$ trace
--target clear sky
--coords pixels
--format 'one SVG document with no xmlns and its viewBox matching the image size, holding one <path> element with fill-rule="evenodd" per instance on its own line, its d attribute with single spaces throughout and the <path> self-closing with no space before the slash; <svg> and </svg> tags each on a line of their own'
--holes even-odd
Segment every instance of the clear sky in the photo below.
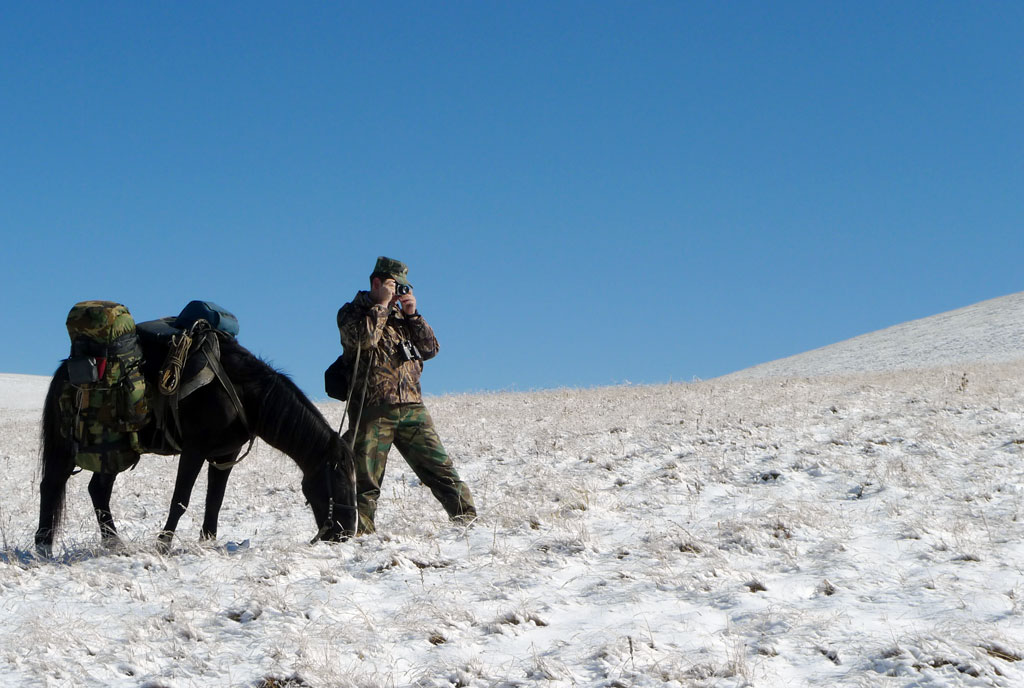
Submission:
<svg viewBox="0 0 1024 688">
<path fill-rule="evenodd" d="M 677 381 L 711 377 L 1024 288 L 1024 2 L 988 2 L 180 2 L 0 3 L 0 227 L 2 234 L 0 372 L 49 374 L 67 353 L 66 313 L 80 299 L 125 302 L 138 321 L 175 314 L 191 299 L 214 300 L 240 317 L 242 343 L 292 376 L 312 397 L 321 398 L 323 370 L 339 352 L 335 310 L 364 287 L 378 254 L 407 261 L 422 313 L 437 331 L 442 353 L 428 365 L 422 383 L 427 394 Z"/>
</svg>

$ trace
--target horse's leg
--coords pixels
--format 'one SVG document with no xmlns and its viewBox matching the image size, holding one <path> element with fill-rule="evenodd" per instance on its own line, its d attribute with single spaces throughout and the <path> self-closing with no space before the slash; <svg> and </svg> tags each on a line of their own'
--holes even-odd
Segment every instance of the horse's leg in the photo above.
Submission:
<svg viewBox="0 0 1024 688">
<path fill-rule="evenodd" d="M 34 539 L 37 553 L 42 557 L 51 558 L 54 537 L 63 520 L 66 500 L 66 485 L 75 468 L 73 443 L 61 430 L 67 430 L 61 419 L 59 399 L 64 390 L 67 374 L 65 366 L 61 364 L 51 380 L 43 407 L 41 433 L 40 472 L 40 500 L 39 523 Z"/>
<path fill-rule="evenodd" d="M 46 471 L 40 483 L 40 501 L 39 524 L 34 537 L 36 550 L 40 557 L 52 558 L 52 548 L 54 536 L 64 504 L 66 484 L 73 471 L 69 466 L 66 470 L 59 470 L 55 468 Z"/>
<path fill-rule="evenodd" d="M 104 546 L 110 548 L 121 548 L 123 544 L 118 535 L 110 508 L 110 502 L 114 483 L 117 475 L 113 473 L 98 473 L 93 474 L 88 486 L 88 490 L 100 528 L 101 540 Z"/>
<path fill-rule="evenodd" d="M 158 536 L 158 547 L 163 553 L 169 551 L 179 520 L 188 508 L 193 488 L 203 464 L 203 458 L 198 452 L 186 451 L 181 454 L 178 464 L 175 485 L 167 521 L 163 529 Z"/>
<path fill-rule="evenodd" d="M 232 464 L 221 468 L 216 467 L 211 461 L 208 471 L 208 480 L 204 520 L 201 532 L 202 539 L 216 539 L 219 513 L 221 509 Z M 234 460 L 238 453 L 236 451 L 233 455 L 226 457 L 221 457 L 224 464 Z"/>
</svg>

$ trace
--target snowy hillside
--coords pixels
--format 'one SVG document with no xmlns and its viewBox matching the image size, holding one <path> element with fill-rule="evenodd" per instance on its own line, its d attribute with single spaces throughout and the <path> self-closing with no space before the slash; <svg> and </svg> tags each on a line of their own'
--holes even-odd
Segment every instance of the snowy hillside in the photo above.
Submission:
<svg viewBox="0 0 1024 688">
<path fill-rule="evenodd" d="M 1024 292 L 1020 292 L 856 337 L 815 350 L 748 368 L 726 377 L 796 377 L 890 370 L 903 370 L 981 362 L 1003 362 L 1024 360 Z"/>
<path fill-rule="evenodd" d="M 0 373 L 0 409 L 14 409 L 37 410 L 42 408 L 50 378 L 42 376 L 10 374 Z"/>
<path fill-rule="evenodd" d="M 476 497 L 482 518 L 470 528 L 454 526 L 393 451 L 378 515 L 379 534 L 336 545 L 306 545 L 314 526 L 292 461 L 261 443 L 231 476 L 216 547 L 197 543 L 205 478 L 201 478 L 171 555 L 158 554 L 154 536 L 166 516 L 174 473 L 174 460 L 150 456 L 117 479 L 113 507 L 130 551 L 122 555 L 97 551 L 98 533 L 86 490 L 87 474 L 73 477 L 58 562 L 34 560 L 29 553 L 38 505 L 36 462 L 38 412 L 24 407 L 24 390 L 0 387 L 0 456 L 0 673 L 10 685 L 175 688 L 210 686 L 624 687 L 925 686 L 1024 686 L 1024 369 L 1016 363 L 967 363 L 951 354 L 973 350 L 964 344 L 930 370 L 807 377 L 736 377 L 689 384 L 440 397 L 428 401 L 445 443 Z M 334 425 L 342 419 L 341 403 L 320 406 Z"/>
</svg>

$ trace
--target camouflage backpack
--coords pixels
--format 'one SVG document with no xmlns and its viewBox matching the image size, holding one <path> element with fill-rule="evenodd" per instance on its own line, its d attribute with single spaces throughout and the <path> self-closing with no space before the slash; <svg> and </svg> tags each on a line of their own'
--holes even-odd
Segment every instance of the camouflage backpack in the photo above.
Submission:
<svg viewBox="0 0 1024 688">
<path fill-rule="evenodd" d="M 95 472 L 116 473 L 135 466 L 141 453 L 137 432 L 146 424 L 148 412 L 145 381 L 141 367 L 142 352 L 138 342 L 134 320 L 125 306 L 110 301 L 85 301 L 74 305 L 67 318 L 67 327 L 71 342 L 71 355 L 65 362 L 68 378 L 59 400 L 63 433 L 73 441 L 76 465 Z"/>
</svg>

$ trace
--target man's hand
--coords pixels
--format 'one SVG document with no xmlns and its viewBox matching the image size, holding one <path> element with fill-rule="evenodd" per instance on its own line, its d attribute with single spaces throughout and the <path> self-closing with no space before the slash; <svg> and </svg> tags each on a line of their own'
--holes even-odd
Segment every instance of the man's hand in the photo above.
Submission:
<svg viewBox="0 0 1024 688">
<path fill-rule="evenodd" d="M 396 287 L 396 283 L 394 279 L 379 280 L 375 278 L 370 295 L 372 300 L 377 304 L 389 307 L 396 301 L 396 297 L 395 293 Z"/>
<path fill-rule="evenodd" d="M 416 298 L 413 292 L 411 291 L 397 298 L 403 311 L 407 315 L 414 315 L 417 311 Z"/>
</svg>

